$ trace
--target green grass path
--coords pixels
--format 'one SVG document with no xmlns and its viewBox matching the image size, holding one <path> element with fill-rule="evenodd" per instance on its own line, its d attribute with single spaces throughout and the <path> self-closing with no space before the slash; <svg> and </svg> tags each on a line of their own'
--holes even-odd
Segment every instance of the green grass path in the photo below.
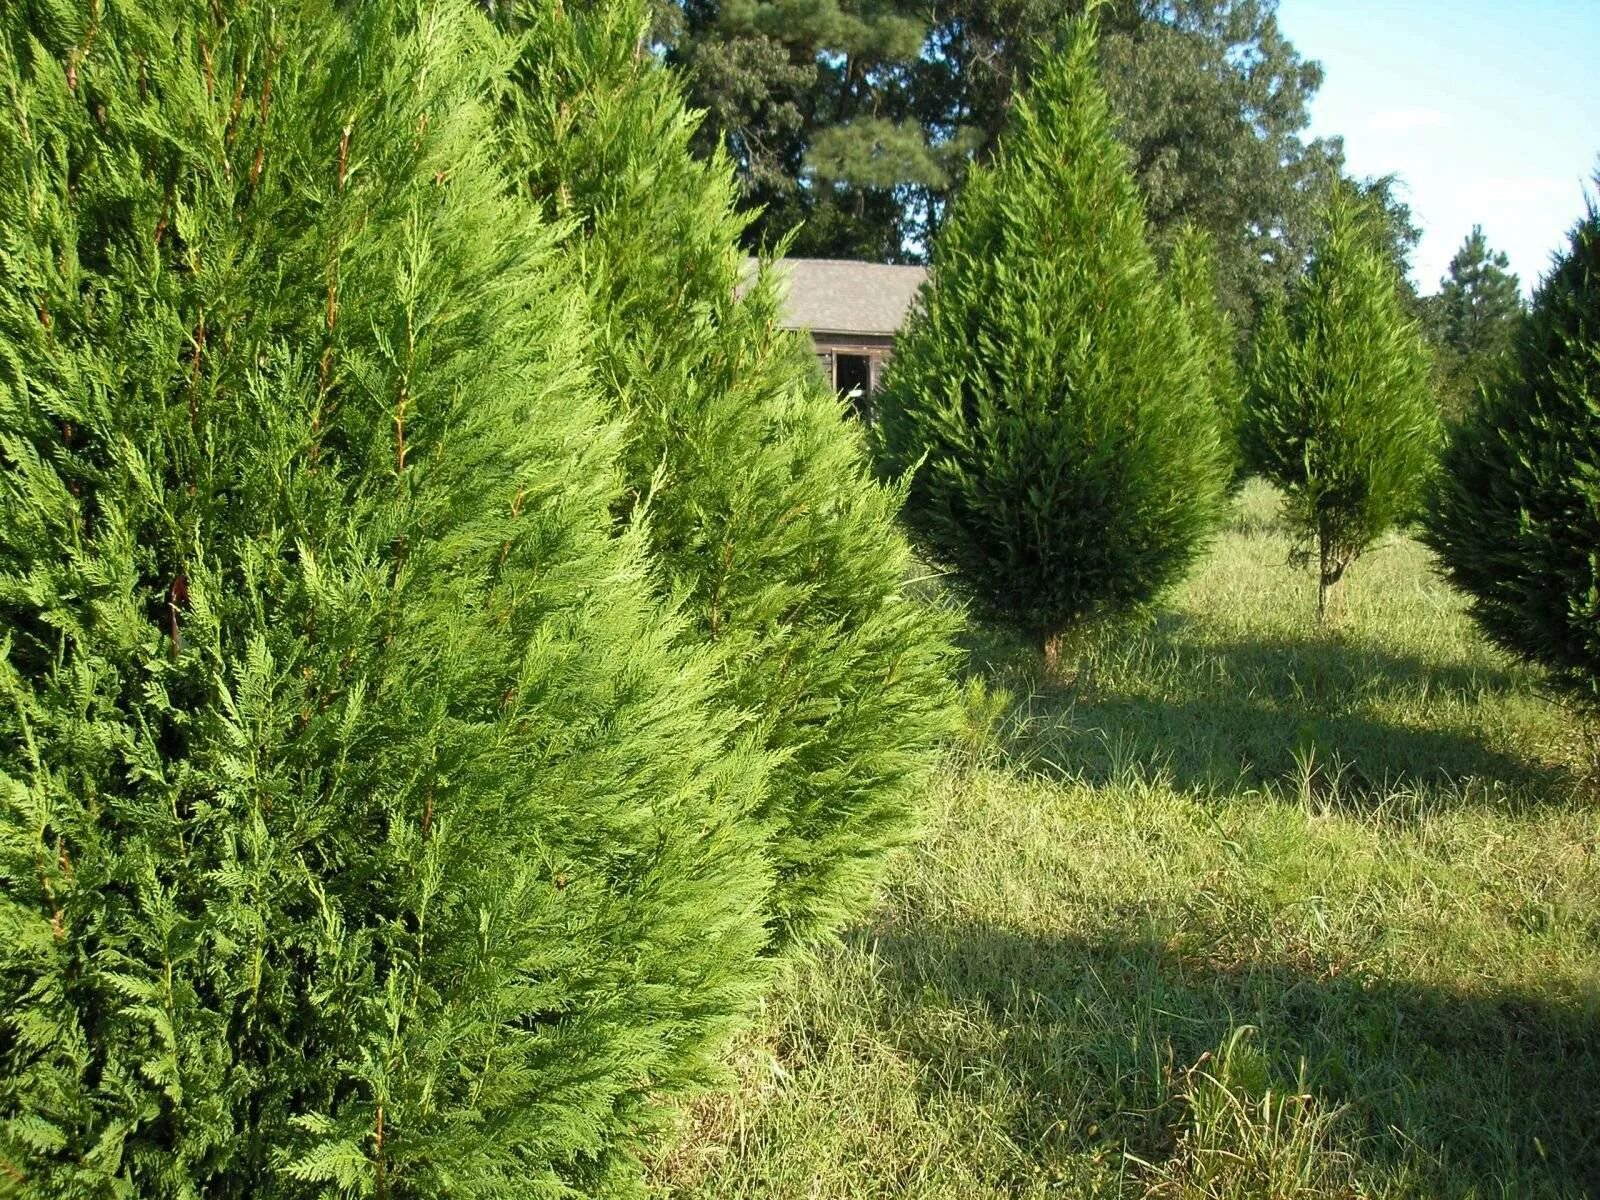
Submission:
<svg viewBox="0 0 1600 1200">
<path fill-rule="evenodd" d="M 699 1198 L 996 1197 L 1600 1196 L 1600 819 L 1593 793 L 1579 789 L 1580 743 L 1569 715 L 1538 696 L 1537 679 L 1486 648 L 1415 542 L 1396 536 L 1355 567 L 1348 628 L 1335 640 L 1312 629 L 1313 583 L 1290 567 L 1268 489 L 1252 484 L 1209 559 L 1152 625 L 1084 647 L 1071 685 L 1039 691 L 1028 653 L 995 640 L 976 648 L 971 744 L 930 795 L 927 839 L 897 865 L 880 909 L 842 942 L 799 964 L 770 999 L 759 1029 L 739 1047 L 733 1088 L 692 1111 L 653 1176 L 661 1195 Z"/>
</svg>

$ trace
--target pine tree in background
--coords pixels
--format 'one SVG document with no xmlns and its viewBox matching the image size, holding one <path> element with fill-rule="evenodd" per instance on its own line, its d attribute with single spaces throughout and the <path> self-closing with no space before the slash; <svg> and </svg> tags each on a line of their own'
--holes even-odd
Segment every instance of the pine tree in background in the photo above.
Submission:
<svg viewBox="0 0 1600 1200">
<path fill-rule="evenodd" d="M 1429 357 L 1417 323 L 1405 315 L 1398 271 L 1388 252 L 1375 208 L 1343 187 L 1330 200 L 1324 231 L 1306 272 L 1290 290 L 1287 303 L 1269 310 L 1258 331 L 1244 425 L 1247 460 L 1283 491 L 1283 513 L 1318 568 L 1318 621 L 1336 621 L 1340 615 L 1343 579 L 1352 562 L 1380 536 L 1412 511 L 1433 457 L 1439 420 L 1428 390 Z"/>
<path fill-rule="evenodd" d="M 1549 670 L 1558 684 L 1590 714 L 1600 714 L 1600 212 L 1592 205 L 1571 236 L 1570 246 L 1536 293 L 1528 320 L 1516 335 L 1511 368 L 1451 436 L 1428 512 L 1424 538 L 1439 556 L 1446 576 L 1471 597 L 1473 614 L 1492 641 Z"/>
<path fill-rule="evenodd" d="M 1443 410 L 1452 421 L 1459 421 L 1474 405 L 1478 392 L 1489 380 L 1510 349 L 1514 334 L 1524 315 L 1519 278 L 1508 270 L 1509 260 L 1503 252 L 1490 251 L 1480 226 L 1476 226 L 1452 259 L 1437 295 L 1428 300 L 1430 329 L 1437 345 L 1437 370 Z"/>
<path fill-rule="evenodd" d="M 1093 26 L 1078 21 L 1065 51 L 1041 68 L 991 166 L 975 169 L 933 252 L 932 286 L 902 336 L 880 400 L 883 458 L 890 473 L 912 472 L 907 516 L 934 555 L 953 564 L 965 588 L 984 610 L 1043 640 L 1052 658 L 1069 626 L 1149 602 L 1194 560 L 1219 516 L 1227 476 L 1203 353 L 1156 269 L 1139 200 L 1097 76 Z"/>
<path fill-rule="evenodd" d="M 0 23 L 0 753 L 0 1191 L 29 1198 L 593 1196 L 628 1184 L 628 1149 L 653 1105 L 703 1077 L 709 1053 L 760 989 L 766 873 L 746 811 L 761 789 L 764 756 L 732 741 L 707 658 L 671 648 L 677 631 L 649 596 L 641 538 L 613 530 L 615 437 L 584 370 L 583 298 L 565 283 L 550 233 L 508 196 L 485 96 L 508 64 L 488 24 L 459 3 L 410 0 L 334 6 L 155 1 L 6 9 Z"/>
<path fill-rule="evenodd" d="M 1218 419 L 1222 443 L 1233 465 L 1235 487 L 1243 483 L 1244 469 L 1239 443 L 1243 403 L 1243 386 L 1237 360 L 1237 337 L 1233 322 L 1218 303 L 1216 269 L 1211 235 L 1188 223 L 1181 228 L 1172 248 L 1167 277 L 1175 299 L 1186 316 L 1195 338 L 1209 392 Z"/>
<path fill-rule="evenodd" d="M 530 199 L 581 225 L 571 250 L 591 291 L 601 331 L 595 359 L 610 396 L 629 424 L 623 513 L 642 507 L 667 592 L 686 596 L 700 637 L 715 647 L 725 665 L 724 700 L 750 717 L 778 762 L 761 812 L 773 836 L 778 941 L 785 944 L 821 934 L 862 910 L 889 850 L 906 841 L 914 828 L 916 800 L 948 722 L 946 618 L 905 593 L 908 551 L 894 524 L 900 496 L 871 480 L 858 429 L 827 390 L 805 339 L 779 330 L 776 282 L 768 270 L 743 283 L 733 179 L 727 162 L 697 163 L 688 152 L 696 120 L 685 108 L 676 79 L 641 49 L 644 11 L 635 3 L 599 4 L 581 14 L 551 0 L 523 6 L 510 20 L 522 41 L 522 85 L 507 108 Z"/>
</svg>

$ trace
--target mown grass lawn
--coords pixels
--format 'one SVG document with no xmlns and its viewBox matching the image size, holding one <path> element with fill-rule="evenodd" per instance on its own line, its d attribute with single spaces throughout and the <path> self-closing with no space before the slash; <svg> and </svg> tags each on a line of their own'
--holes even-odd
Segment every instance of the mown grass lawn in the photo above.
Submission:
<svg viewBox="0 0 1600 1200">
<path fill-rule="evenodd" d="M 661 1194 L 703 1198 L 992 1197 L 1592 1196 L 1600 1194 L 1600 812 L 1572 717 L 1539 695 L 1537 678 L 1486 648 L 1415 542 L 1397 536 L 1356 565 L 1347 626 L 1337 639 L 1313 630 L 1311 578 L 1290 568 L 1269 490 L 1252 483 L 1210 556 L 1152 625 L 1086 646 L 1070 684 L 1043 689 L 1027 652 L 988 635 L 974 650 L 971 744 L 931 791 L 927 839 L 897 865 L 880 908 L 840 943 L 800 963 L 770 999 L 760 1028 L 739 1047 L 735 1088 L 693 1110 L 652 1174 Z"/>
</svg>

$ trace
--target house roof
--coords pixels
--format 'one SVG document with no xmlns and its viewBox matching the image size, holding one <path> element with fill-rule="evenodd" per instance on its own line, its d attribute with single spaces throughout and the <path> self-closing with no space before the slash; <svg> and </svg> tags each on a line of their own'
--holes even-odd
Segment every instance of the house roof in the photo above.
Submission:
<svg viewBox="0 0 1600 1200">
<path fill-rule="evenodd" d="M 775 263 L 788 288 L 783 327 L 809 330 L 815 333 L 892 335 L 900 329 L 926 275 L 925 267 L 888 265 L 849 260 L 786 258 Z"/>
</svg>

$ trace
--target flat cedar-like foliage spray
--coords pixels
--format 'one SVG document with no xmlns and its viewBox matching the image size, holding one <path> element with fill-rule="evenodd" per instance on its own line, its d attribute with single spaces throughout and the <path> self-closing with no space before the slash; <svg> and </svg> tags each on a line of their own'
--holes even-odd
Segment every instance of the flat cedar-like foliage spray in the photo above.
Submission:
<svg viewBox="0 0 1600 1200">
<path fill-rule="evenodd" d="M 1436 452 L 1439 425 L 1437 406 L 1428 387 L 1429 359 L 1420 328 L 1402 309 L 1399 273 L 1378 236 L 1378 214 L 1343 185 L 1331 196 L 1308 269 L 1291 285 L 1286 302 L 1269 309 L 1257 331 L 1244 427 L 1247 460 L 1283 492 L 1283 513 L 1318 573 L 1318 621 L 1335 623 L 1342 614 L 1342 586 L 1351 564 L 1380 536 L 1413 510 Z"/>
<path fill-rule="evenodd" d="M 1438 555 L 1446 576 L 1471 597 L 1473 614 L 1492 641 L 1549 670 L 1560 688 L 1592 716 L 1600 715 L 1600 214 L 1592 205 L 1571 236 L 1570 245 L 1536 292 L 1530 315 L 1515 336 L 1512 360 L 1450 439 L 1425 520 L 1425 539 Z"/>
<path fill-rule="evenodd" d="M 1098 78 L 1094 26 L 1081 19 L 1070 28 L 1067 48 L 1041 63 L 990 165 L 974 168 L 933 248 L 931 283 L 897 346 L 880 404 L 883 468 L 912 477 L 906 516 L 933 555 L 955 567 L 956 578 L 980 608 L 1043 642 L 1053 662 L 1063 634 L 1076 624 L 1126 612 L 1153 599 L 1195 560 L 1219 516 L 1229 473 L 1205 367 L 1189 321 L 1158 273 L 1139 196 Z"/>
<path fill-rule="evenodd" d="M 0 1043 L 0 1192 L 29 1198 L 548 1197 L 597 1194 L 627 1181 L 631 1133 L 649 1107 L 701 1077 L 709 1050 L 760 988 L 767 871 L 745 811 L 761 792 L 764 757 L 734 741 L 705 656 L 673 648 L 679 632 L 650 596 L 641 539 L 613 528 L 616 440 L 585 370 L 584 300 L 560 270 L 552 231 L 508 197 L 487 96 L 506 65 L 503 43 L 474 11 L 451 0 L 382 0 L 356 5 L 104 0 L 82 5 L 8 5 L 0 19 Z"/>
<path fill-rule="evenodd" d="M 721 696 L 728 707 L 747 716 L 775 763 L 759 815 L 768 828 L 778 880 L 774 902 L 775 941 L 781 946 L 827 932 L 863 909 L 889 850 L 915 830 L 916 801 L 950 717 L 945 616 L 905 593 L 909 551 L 895 524 L 900 494 L 872 479 L 859 430 L 824 384 L 805 338 L 779 329 L 780 296 L 771 270 L 746 271 L 737 241 L 748 217 L 737 212 L 734 178 L 727 160 L 695 161 L 688 148 L 697 120 L 685 107 L 678 82 L 643 45 L 646 10 L 633 1 L 582 6 L 537 0 L 503 12 L 520 49 L 519 86 L 508 99 L 506 118 L 528 201 L 579 226 L 569 252 L 591 294 L 599 333 L 594 360 L 611 402 L 627 422 L 623 515 L 642 510 L 664 593 L 684 597 L 696 638 L 714 647 L 723 665 Z"/>
</svg>

